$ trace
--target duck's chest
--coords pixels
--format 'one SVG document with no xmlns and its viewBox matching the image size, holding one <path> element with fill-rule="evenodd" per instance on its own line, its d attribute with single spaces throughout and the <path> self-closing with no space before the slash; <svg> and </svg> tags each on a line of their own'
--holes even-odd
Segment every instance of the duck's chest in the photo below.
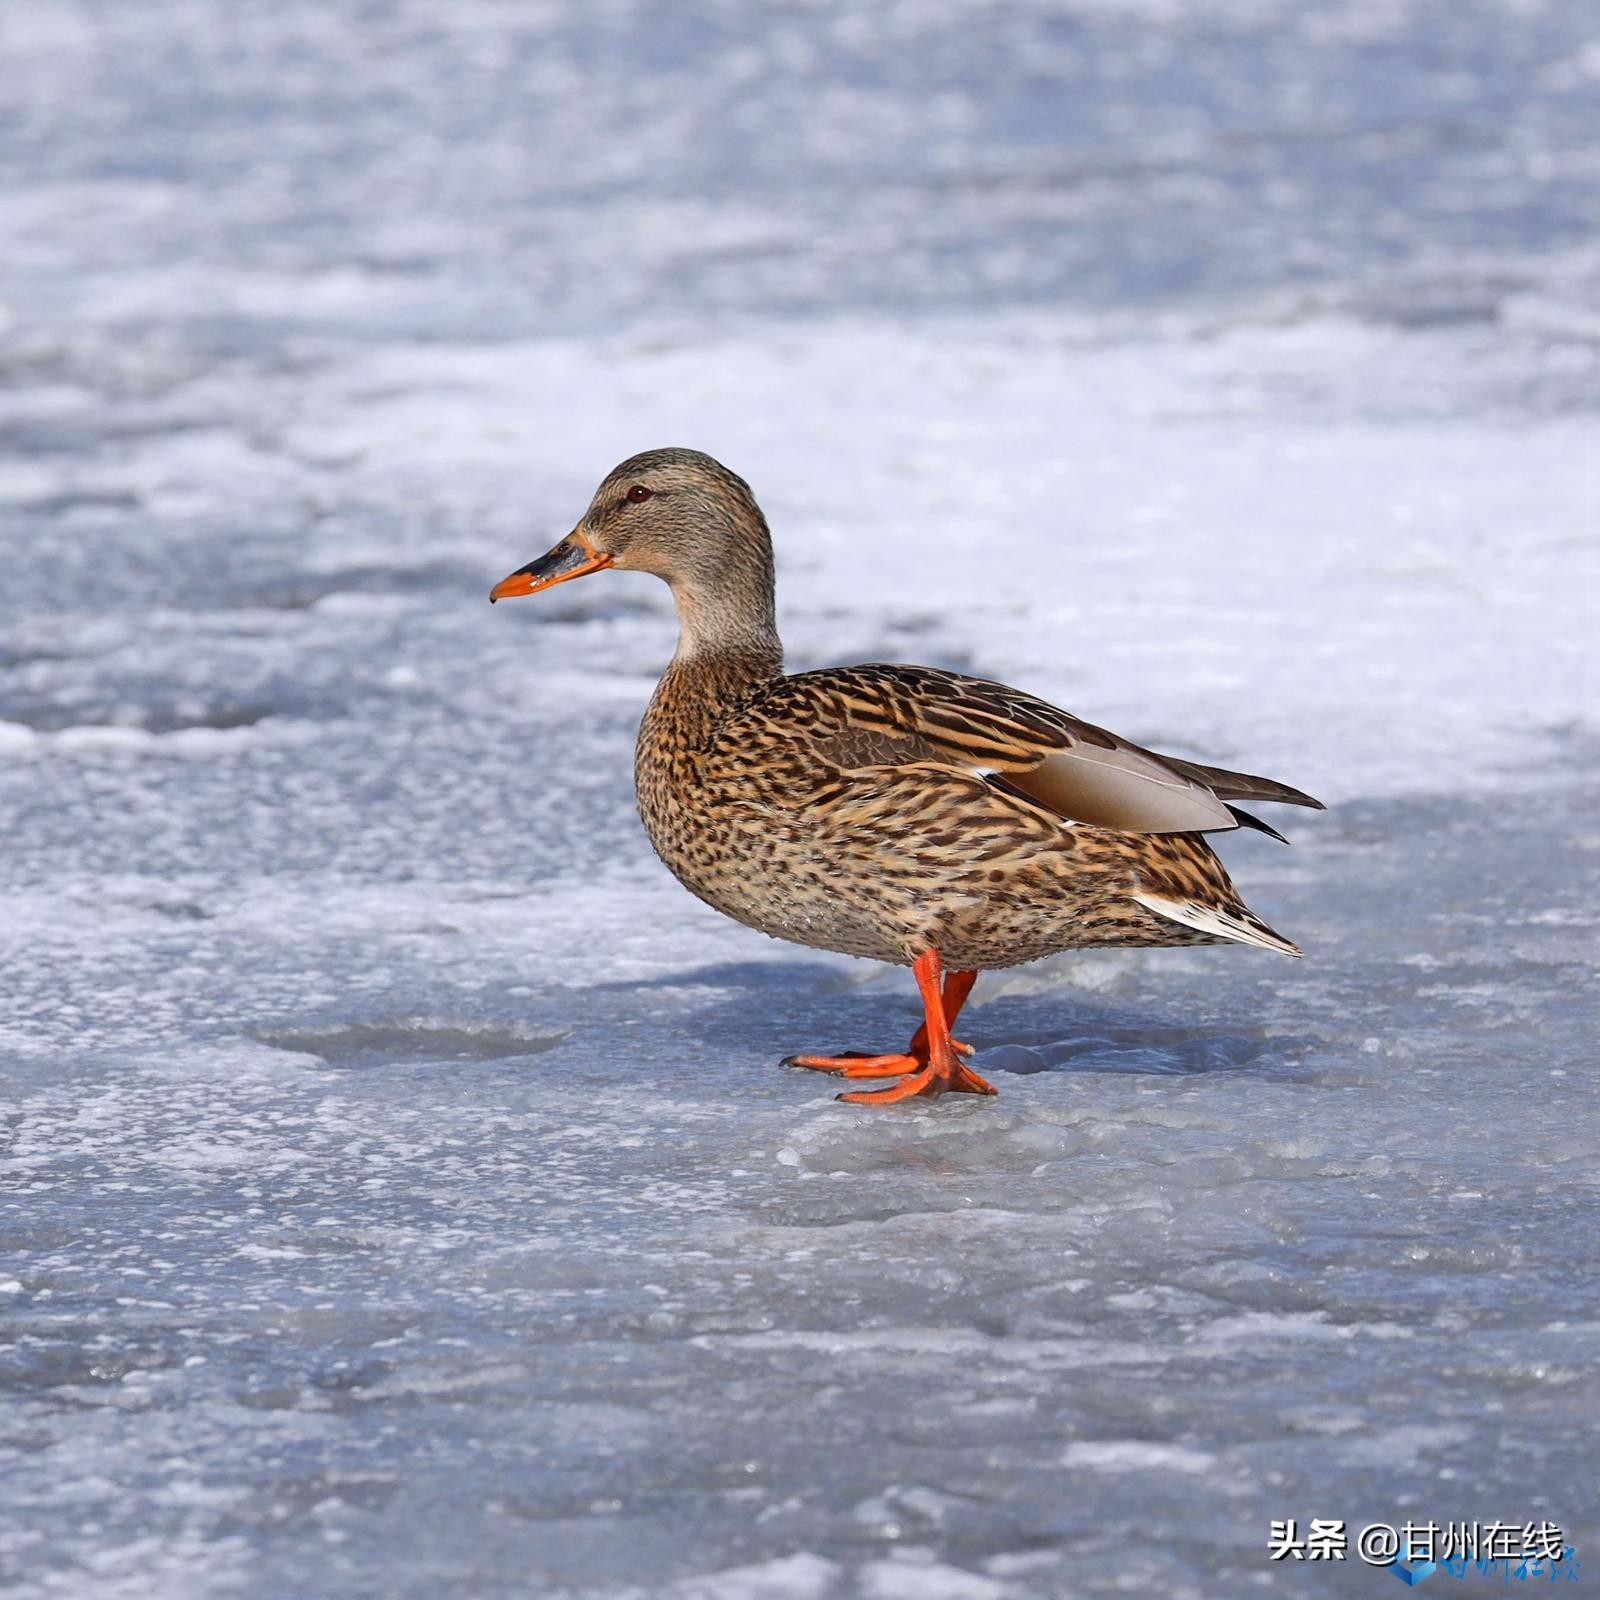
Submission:
<svg viewBox="0 0 1600 1600">
<path fill-rule="evenodd" d="M 706 813 L 708 802 L 705 753 L 695 748 L 668 716 L 663 715 L 653 701 L 640 727 L 635 754 L 634 780 L 637 809 L 654 851 L 676 871 L 678 862 L 703 854 L 708 827 Z"/>
<path fill-rule="evenodd" d="M 689 714 L 658 691 L 641 725 L 635 755 L 635 788 L 638 811 L 653 848 L 672 872 L 694 892 L 722 906 L 743 872 L 749 872 L 751 850 L 759 847 L 760 833 L 755 776 L 714 748 L 715 725 L 710 718 Z"/>
<path fill-rule="evenodd" d="M 804 801 L 804 784 L 779 751 L 742 747 L 684 712 L 659 690 L 641 726 L 636 752 L 635 783 L 638 809 L 652 847 L 681 883 L 699 898 L 738 921 L 770 935 L 814 946 L 897 960 L 877 925 L 880 918 L 854 903 L 860 897 L 841 892 L 839 864 L 816 833 L 815 818 Z"/>
</svg>

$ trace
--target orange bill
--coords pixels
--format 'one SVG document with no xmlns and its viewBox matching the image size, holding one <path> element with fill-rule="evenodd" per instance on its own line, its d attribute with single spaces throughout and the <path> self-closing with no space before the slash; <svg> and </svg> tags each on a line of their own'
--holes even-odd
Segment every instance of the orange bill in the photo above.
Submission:
<svg viewBox="0 0 1600 1600">
<path fill-rule="evenodd" d="M 495 586 L 490 595 L 491 604 L 501 599 L 528 595 L 612 565 L 612 557 L 595 549 L 580 523 L 571 533 L 544 555 L 508 576 Z"/>
</svg>

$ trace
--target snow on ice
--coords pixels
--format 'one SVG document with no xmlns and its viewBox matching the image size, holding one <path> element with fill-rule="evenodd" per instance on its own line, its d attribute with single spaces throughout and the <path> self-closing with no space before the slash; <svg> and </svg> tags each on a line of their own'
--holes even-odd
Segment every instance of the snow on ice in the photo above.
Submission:
<svg viewBox="0 0 1600 1600">
<path fill-rule="evenodd" d="M 0 263 L 0 1075 L 8 1129 L 0 1203 L 0 1574 L 27 1600 L 374 1594 L 698 1600 L 1014 1600 L 1071 1595 L 1367 1594 L 1384 1580 L 1357 1562 L 1268 1566 L 1269 1520 L 1553 1519 L 1597 1566 L 1596 864 L 1599 201 L 1589 144 L 1600 95 L 1600 24 L 1581 6 L 1491 0 L 1072 4 L 649 8 L 160 4 L 118 10 L 23 0 L 5 10 Z M 700 907 L 652 859 L 631 810 L 631 739 L 674 632 L 664 590 L 615 573 L 491 613 L 488 586 L 564 533 L 617 458 L 665 442 L 705 447 L 751 479 L 773 522 L 791 664 L 910 658 L 1007 679 L 1159 748 L 1285 777 L 1334 807 L 1221 846 L 1250 902 L 1307 950 L 1304 964 L 1241 949 L 1069 956 L 981 982 L 967 1032 L 1002 1098 L 873 1114 L 776 1065 L 792 1049 L 896 1046 L 916 1021 L 906 975 L 767 942 Z"/>
</svg>

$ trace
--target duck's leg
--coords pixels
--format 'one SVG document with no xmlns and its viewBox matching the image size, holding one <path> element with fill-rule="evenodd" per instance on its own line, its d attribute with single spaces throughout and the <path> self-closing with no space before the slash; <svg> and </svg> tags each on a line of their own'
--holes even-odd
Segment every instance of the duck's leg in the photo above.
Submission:
<svg viewBox="0 0 1600 1600">
<path fill-rule="evenodd" d="M 957 1043 L 950 1037 L 949 1024 L 969 993 L 976 974 L 968 972 L 954 973 L 942 994 L 940 986 L 941 965 L 936 951 L 926 951 L 912 966 L 924 1004 L 925 1022 L 913 1041 L 912 1050 L 901 1056 L 877 1057 L 790 1057 L 790 1064 L 812 1066 L 846 1077 L 899 1077 L 901 1081 L 882 1091 L 852 1091 L 838 1096 L 841 1101 L 889 1104 L 912 1097 L 934 1097 L 948 1091 L 993 1095 L 998 1091 L 961 1063 Z"/>
<path fill-rule="evenodd" d="M 953 1027 L 978 977 L 977 970 L 955 970 L 947 973 L 944 978 L 941 1000 L 941 1007 L 947 1031 Z M 928 1028 L 926 1022 L 920 1024 L 908 1048 L 909 1054 L 925 1062 L 928 1055 Z M 951 1037 L 950 1046 L 960 1055 L 972 1055 L 972 1047 Z"/>
<path fill-rule="evenodd" d="M 936 951 L 929 950 L 917 959 L 912 969 L 924 1002 L 926 1063 L 885 1090 L 848 1092 L 836 1097 L 845 1102 L 887 1104 L 914 1097 L 936 1097 L 948 1091 L 994 1095 L 998 1091 L 962 1063 L 951 1039 L 945 1001 L 940 989 L 941 965 Z M 970 980 L 958 994 L 957 1010 L 971 986 Z"/>
<path fill-rule="evenodd" d="M 801 1054 L 785 1058 L 782 1065 L 820 1071 L 846 1078 L 875 1079 L 897 1077 L 919 1070 L 929 1062 L 928 1029 L 926 1022 L 920 1024 L 905 1052 L 881 1054 L 857 1051 L 844 1052 L 836 1056 Z M 977 971 L 957 970 L 945 975 L 940 1005 L 947 1029 L 953 1025 L 977 978 Z M 971 1056 L 973 1047 L 961 1041 L 951 1039 L 951 1047 L 958 1055 Z"/>
</svg>

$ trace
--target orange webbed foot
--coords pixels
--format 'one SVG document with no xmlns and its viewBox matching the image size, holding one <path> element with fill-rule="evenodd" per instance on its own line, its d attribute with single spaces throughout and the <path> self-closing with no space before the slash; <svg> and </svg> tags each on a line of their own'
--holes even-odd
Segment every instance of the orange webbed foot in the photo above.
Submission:
<svg viewBox="0 0 1600 1600">
<path fill-rule="evenodd" d="M 854 1091 L 838 1094 L 839 1101 L 861 1104 L 889 1104 L 912 1098 L 935 1098 L 947 1092 L 994 1096 L 999 1092 L 979 1075 L 952 1059 L 950 1073 L 939 1073 L 932 1062 L 886 1089 Z"/>
<path fill-rule="evenodd" d="M 796 1054 L 785 1058 L 780 1065 L 822 1072 L 845 1078 L 884 1078 L 916 1072 L 928 1064 L 929 1057 L 925 1045 L 918 1049 L 915 1044 L 907 1052 L 879 1054 L 857 1051 L 844 1052 L 836 1056 L 813 1054 Z M 950 1046 L 957 1054 L 970 1057 L 973 1053 L 973 1046 L 953 1039 Z"/>
<path fill-rule="evenodd" d="M 911 1098 L 932 1098 L 947 1092 L 995 1095 L 998 1090 L 963 1064 L 961 1058 L 973 1055 L 973 1047 L 950 1037 L 949 1031 L 977 976 L 971 971 L 950 972 L 940 991 L 940 964 L 936 953 L 929 951 L 912 965 L 924 1002 L 926 1018 L 905 1052 L 889 1054 L 850 1052 L 835 1056 L 804 1054 L 787 1057 L 783 1065 L 822 1072 L 848 1079 L 900 1079 L 886 1089 L 843 1092 L 835 1098 L 852 1103 L 888 1104 Z"/>
</svg>

